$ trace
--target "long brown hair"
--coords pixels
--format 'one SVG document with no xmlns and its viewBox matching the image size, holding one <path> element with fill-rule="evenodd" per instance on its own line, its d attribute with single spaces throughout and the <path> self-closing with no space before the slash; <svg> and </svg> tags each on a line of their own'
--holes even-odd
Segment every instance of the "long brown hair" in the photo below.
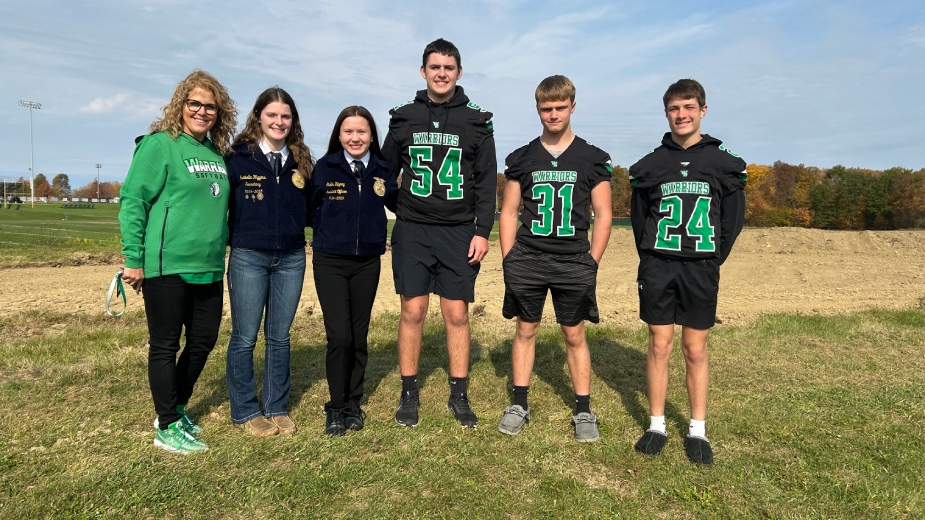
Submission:
<svg viewBox="0 0 925 520">
<path fill-rule="evenodd" d="M 351 117 L 358 116 L 366 119 L 370 127 L 371 137 L 369 150 L 372 155 L 378 158 L 382 158 L 377 129 L 373 116 L 366 107 L 356 105 L 347 107 L 341 111 L 336 120 L 329 142 L 328 149 L 326 155 L 329 155 L 333 153 L 344 149 L 340 141 L 339 135 L 342 124 L 347 117 Z"/>
<path fill-rule="evenodd" d="M 183 112 L 186 100 L 191 92 L 197 87 L 212 93 L 217 107 L 216 120 L 208 132 L 208 137 L 218 152 L 223 155 L 230 151 L 233 134 L 236 126 L 237 109 L 226 88 L 215 78 L 210 73 L 196 69 L 177 85 L 171 100 L 162 109 L 162 116 L 149 126 L 149 132 L 163 131 L 175 139 L 181 134 L 183 126 Z"/>
<path fill-rule="evenodd" d="M 259 121 L 262 112 L 271 102 L 280 102 L 289 106 L 292 114 L 292 119 L 289 132 L 286 138 L 286 145 L 292 153 L 301 173 L 309 179 L 313 168 L 313 161 L 309 147 L 305 144 L 299 116 L 295 103 L 291 96 L 283 89 L 276 86 L 267 89 L 258 96 L 253 108 L 248 114 L 245 127 L 234 140 L 234 144 L 249 143 L 249 150 L 255 150 L 263 136 Z"/>
</svg>

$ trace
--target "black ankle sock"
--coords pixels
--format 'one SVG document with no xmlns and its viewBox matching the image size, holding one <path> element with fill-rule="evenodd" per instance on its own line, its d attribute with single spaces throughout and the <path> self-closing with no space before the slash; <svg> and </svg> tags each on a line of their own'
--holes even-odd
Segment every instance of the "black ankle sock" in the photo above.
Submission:
<svg viewBox="0 0 925 520">
<path fill-rule="evenodd" d="M 402 387 L 402 393 L 405 394 L 405 393 L 418 390 L 417 375 L 406 376 L 402 375 L 401 377 Z"/>
<path fill-rule="evenodd" d="M 450 393 L 451 397 L 458 397 L 467 394 L 468 377 L 456 378 L 458 377 L 449 377 Z"/>
<path fill-rule="evenodd" d="M 514 403 L 512 404 L 521 406 L 524 410 L 528 410 L 528 398 L 529 386 L 514 386 L 513 389 Z"/>
<path fill-rule="evenodd" d="M 586 413 L 584 412 L 590 413 L 590 395 L 577 395 L 577 393 L 575 397 L 576 405 L 575 414 Z"/>
</svg>

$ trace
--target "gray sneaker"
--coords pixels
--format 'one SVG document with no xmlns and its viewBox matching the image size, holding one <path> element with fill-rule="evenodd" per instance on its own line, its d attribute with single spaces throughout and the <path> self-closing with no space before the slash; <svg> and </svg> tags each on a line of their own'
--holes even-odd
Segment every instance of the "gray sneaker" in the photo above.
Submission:
<svg viewBox="0 0 925 520">
<path fill-rule="evenodd" d="M 596 416 L 592 413 L 588 412 L 582 412 L 572 417 L 572 423 L 575 428 L 575 439 L 579 442 L 593 442 L 599 440 L 598 424 Z"/>
<path fill-rule="evenodd" d="M 503 416 L 498 428 L 499 432 L 511 436 L 519 434 L 526 423 L 529 422 L 530 412 L 518 405 L 513 405 L 505 409 Z"/>
</svg>

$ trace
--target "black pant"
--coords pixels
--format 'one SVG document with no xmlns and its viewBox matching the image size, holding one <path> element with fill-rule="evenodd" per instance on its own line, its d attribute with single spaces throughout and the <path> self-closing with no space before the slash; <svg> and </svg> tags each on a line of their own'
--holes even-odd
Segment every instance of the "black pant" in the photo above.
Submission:
<svg viewBox="0 0 925 520">
<path fill-rule="evenodd" d="M 313 272 L 316 290 L 322 310 L 327 339 L 326 372 L 331 401 L 324 405 L 326 409 L 359 406 L 362 397 L 368 353 L 368 332 L 372 308 L 377 290 L 381 267 L 381 256 L 342 256 L 314 252 L 313 257 Z"/>
<path fill-rule="evenodd" d="M 160 427 L 164 428 L 181 417 L 176 411 L 176 405 L 187 405 L 195 385 L 217 340 L 222 315 L 223 281 L 206 284 L 188 284 L 177 275 L 152 278 L 146 278 L 142 287 L 149 333 L 148 374 L 150 387 Z M 179 357 L 181 332 L 185 328 L 185 347 Z"/>
</svg>

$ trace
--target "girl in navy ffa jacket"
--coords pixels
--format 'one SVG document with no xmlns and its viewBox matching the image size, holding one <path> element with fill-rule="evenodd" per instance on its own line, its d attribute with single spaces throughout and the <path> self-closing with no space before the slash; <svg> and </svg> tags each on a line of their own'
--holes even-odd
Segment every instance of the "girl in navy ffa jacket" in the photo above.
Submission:
<svg viewBox="0 0 925 520">
<path fill-rule="evenodd" d="M 326 156 L 316 163 L 312 179 L 313 272 L 316 289 L 322 310 L 327 338 L 326 371 L 331 401 L 325 404 L 326 418 L 325 433 L 332 436 L 344 435 L 347 430 L 363 429 L 365 415 L 359 406 L 363 393 L 367 356 L 367 338 L 372 308 L 378 285 L 381 265 L 380 256 L 385 252 L 387 233 L 386 207 L 394 211 L 398 191 L 394 168 L 382 158 L 374 119 L 366 107 L 350 106 L 340 113 L 333 128 Z"/>
<path fill-rule="evenodd" d="M 288 402 L 290 394 L 290 330 L 301 294 L 306 262 L 305 241 L 312 162 L 309 148 L 305 144 L 295 103 L 286 91 L 275 86 L 261 93 L 247 118 L 246 127 L 236 138 L 232 154 L 225 158 L 231 187 L 229 210 L 229 241 L 231 248 L 228 269 L 228 285 L 231 308 L 232 330 L 227 353 L 226 377 L 229 390 L 232 422 L 247 433 L 259 437 L 296 433 L 296 426 L 288 416 Z M 259 403 L 256 393 L 253 365 L 253 353 L 262 319 L 266 344 L 263 389 Z"/>
</svg>

